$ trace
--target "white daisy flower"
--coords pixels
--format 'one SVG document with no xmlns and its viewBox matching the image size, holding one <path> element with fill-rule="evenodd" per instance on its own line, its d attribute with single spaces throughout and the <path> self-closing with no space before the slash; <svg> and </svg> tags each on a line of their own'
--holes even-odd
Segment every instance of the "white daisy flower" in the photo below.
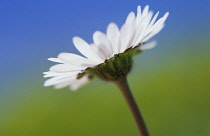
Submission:
<svg viewBox="0 0 210 136">
<path fill-rule="evenodd" d="M 156 45 L 156 42 L 154 41 L 147 43 L 146 42 L 159 32 L 161 31 L 164 26 L 164 23 L 167 18 L 169 14 L 168 12 L 162 17 L 156 21 L 159 13 L 158 11 L 153 17 L 153 12 L 149 10 L 149 6 L 146 6 L 142 11 L 140 6 L 138 6 L 137 11 L 137 16 L 134 12 L 130 12 L 125 22 L 119 30 L 118 26 L 114 23 L 110 23 L 107 28 L 106 34 L 97 30 L 93 35 L 93 43 L 89 44 L 79 37 L 74 37 L 73 42 L 78 51 L 82 53 L 84 57 L 75 54 L 69 53 L 60 53 L 57 58 L 49 58 L 48 60 L 55 62 L 60 63 L 51 67 L 48 72 L 44 72 L 44 77 L 53 77 L 47 80 L 44 84 L 44 86 L 50 86 L 52 85 L 56 88 L 62 88 L 68 86 L 73 90 L 77 89 L 83 85 L 89 82 L 92 77 L 97 76 L 104 80 L 109 81 L 115 80 L 121 76 L 127 75 L 130 71 L 132 67 L 132 57 L 138 53 L 140 53 L 144 50 L 152 48 Z"/>
</svg>

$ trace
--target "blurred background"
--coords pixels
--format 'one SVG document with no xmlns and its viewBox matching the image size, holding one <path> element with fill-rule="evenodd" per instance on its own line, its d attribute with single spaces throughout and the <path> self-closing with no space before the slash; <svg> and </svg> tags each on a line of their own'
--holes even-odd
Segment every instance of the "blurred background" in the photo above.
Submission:
<svg viewBox="0 0 210 136">
<path fill-rule="evenodd" d="M 210 0 L 158 0 L 154 1 L 148 0 L 88 0 L 0 0 L 0 76 L 0 136 L 7 136 L 84 136 L 137 136 L 138 132 L 131 114 L 126 103 L 118 90 L 113 84 L 104 82 L 97 79 L 75 92 L 71 91 L 67 88 L 59 90 L 54 90 L 53 87 L 43 87 L 44 78 L 42 72 L 48 71 L 48 68 L 55 64 L 46 60 L 50 57 L 55 57 L 61 52 L 67 52 L 78 53 L 72 43 L 72 36 L 80 36 L 90 43 L 92 40 L 92 35 L 94 31 L 99 30 L 105 32 L 108 23 L 115 22 L 119 27 L 123 24 L 127 15 L 131 10 L 136 12 L 136 8 L 139 4 L 143 7 L 148 4 L 154 12 L 160 11 L 160 16 L 169 11 L 170 15 L 163 30 L 158 35 L 153 38 L 158 41 L 158 46 L 151 50 L 145 52 L 141 55 L 135 58 L 135 66 L 129 76 L 129 81 L 134 95 L 141 109 L 149 129 L 152 136 L 210 136 L 210 130 L 210 32 L 210 12 L 209 8 L 210 4 Z"/>
</svg>

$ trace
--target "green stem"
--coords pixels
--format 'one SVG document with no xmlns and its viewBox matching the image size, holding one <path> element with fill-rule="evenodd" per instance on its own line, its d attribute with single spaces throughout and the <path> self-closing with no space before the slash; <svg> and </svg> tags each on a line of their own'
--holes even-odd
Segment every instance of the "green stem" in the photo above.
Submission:
<svg viewBox="0 0 210 136">
<path fill-rule="evenodd" d="M 134 98 L 132 94 L 128 84 L 127 79 L 126 77 L 122 77 L 117 80 L 113 81 L 118 87 L 121 91 L 128 104 L 131 111 L 133 115 L 138 128 L 141 135 L 142 136 L 149 136 L 149 134 L 147 128 L 140 111 Z"/>
</svg>

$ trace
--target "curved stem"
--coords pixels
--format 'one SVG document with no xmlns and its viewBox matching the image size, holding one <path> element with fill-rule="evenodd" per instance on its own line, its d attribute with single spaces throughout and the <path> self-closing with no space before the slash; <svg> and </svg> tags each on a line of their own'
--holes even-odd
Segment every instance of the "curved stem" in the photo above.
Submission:
<svg viewBox="0 0 210 136">
<path fill-rule="evenodd" d="M 129 87 L 126 77 L 120 77 L 122 78 L 117 79 L 119 80 L 113 81 L 118 87 L 121 91 L 128 104 L 131 111 L 133 115 L 138 128 L 141 135 L 142 136 L 149 136 L 149 134 L 147 128 L 140 111 L 134 98 Z"/>
</svg>

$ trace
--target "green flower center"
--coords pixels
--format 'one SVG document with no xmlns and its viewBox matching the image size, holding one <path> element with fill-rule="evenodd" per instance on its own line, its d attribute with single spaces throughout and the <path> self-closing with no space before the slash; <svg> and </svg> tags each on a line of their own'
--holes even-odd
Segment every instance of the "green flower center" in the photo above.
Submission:
<svg viewBox="0 0 210 136">
<path fill-rule="evenodd" d="M 105 60 L 105 62 L 98 65 L 94 67 L 90 67 L 86 69 L 80 73 L 79 73 L 77 78 L 79 79 L 80 78 L 87 74 L 91 75 L 89 76 L 91 77 L 96 76 L 102 79 L 102 80 L 109 81 L 117 80 L 119 78 L 123 76 L 125 76 L 131 71 L 133 64 L 133 57 L 138 54 L 142 52 L 140 51 L 139 50 L 139 46 L 134 47 L 136 48 L 129 48 L 125 51 L 122 53 L 117 54 L 112 57 L 112 58 Z"/>
</svg>

